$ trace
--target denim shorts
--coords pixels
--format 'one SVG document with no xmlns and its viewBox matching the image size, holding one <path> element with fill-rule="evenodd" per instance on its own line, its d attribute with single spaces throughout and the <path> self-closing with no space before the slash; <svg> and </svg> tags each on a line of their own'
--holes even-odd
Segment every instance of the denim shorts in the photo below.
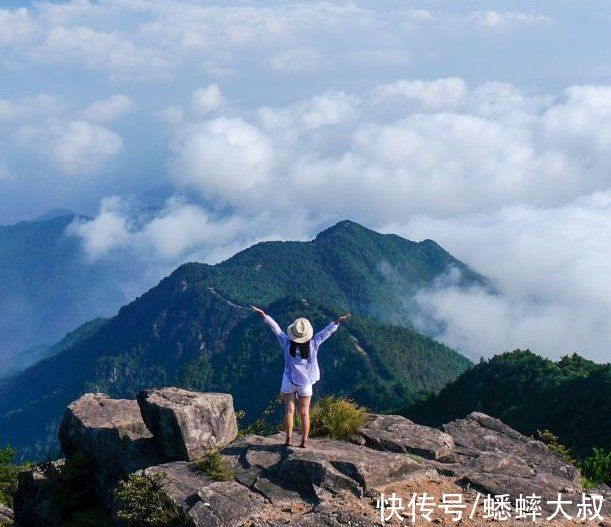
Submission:
<svg viewBox="0 0 611 527">
<path fill-rule="evenodd" d="M 305 397 L 307 396 L 311 396 L 313 392 L 313 384 L 297 385 L 292 383 L 284 373 L 282 380 L 281 391 L 283 393 L 295 393 L 299 396 Z"/>
</svg>

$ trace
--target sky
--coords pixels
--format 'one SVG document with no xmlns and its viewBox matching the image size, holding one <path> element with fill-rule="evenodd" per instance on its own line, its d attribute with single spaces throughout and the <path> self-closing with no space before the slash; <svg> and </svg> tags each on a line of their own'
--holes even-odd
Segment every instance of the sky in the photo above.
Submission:
<svg viewBox="0 0 611 527">
<path fill-rule="evenodd" d="M 576 351 L 597 361 L 610 361 L 611 258 L 611 5 L 593 0 L 433 1 L 288 2 L 282 1 L 191 2 L 179 0 L 104 0 L 63 2 L 3 2 L 0 11 L 0 224 L 10 224 L 58 208 L 69 208 L 92 218 L 72 225 L 67 235 L 79 237 L 89 260 L 129 258 L 155 268 L 159 278 L 185 260 L 216 262 L 263 239 L 310 239 L 319 230 L 347 217 L 383 232 L 393 232 L 415 240 L 431 238 L 494 282 L 498 295 L 482 289 L 460 290 L 452 271 L 417 297 L 421 312 L 414 322 L 421 329 L 442 328 L 436 337 L 470 356 L 487 356 L 521 346 L 553 358 Z"/>
</svg>

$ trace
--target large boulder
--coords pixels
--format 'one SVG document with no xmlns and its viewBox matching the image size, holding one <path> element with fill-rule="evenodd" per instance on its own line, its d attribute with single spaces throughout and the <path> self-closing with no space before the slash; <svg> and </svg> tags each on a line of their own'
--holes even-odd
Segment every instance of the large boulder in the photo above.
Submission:
<svg viewBox="0 0 611 527">
<path fill-rule="evenodd" d="M 450 435 L 439 430 L 417 424 L 404 417 L 396 415 L 374 415 L 370 416 L 370 421 L 360 430 L 359 435 L 364 440 L 364 444 L 372 448 L 389 451 L 415 454 L 428 459 L 438 459 L 448 455 L 454 450 L 454 441 Z"/>
<path fill-rule="evenodd" d="M 579 469 L 567 462 L 558 454 L 550 450 L 544 443 L 525 436 L 498 420 L 483 413 L 473 412 L 463 419 L 459 419 L 444 425 L 444 431 L 451 435 L 455 443 L 455 451 L 441 460 L 437 467 L 443 472 L 458 475 L 475 487 L 491 494 L 509 494 L 513 500 L 521 494 L 534 494 L 553 499 L 559 493 L 574 495 L 582 492 Z"/>
<path fill-rule="evenodd" d="M 103 489 L 108 490 L 120 479 L 135 471 L 165 461 L 151 433 L 147 428 L 141 416 L 138 404 L 133 400 L 115 400 L 102 393 L 88 393 L 69 405 L 65 412 L 59 431 L 59 437 L 62 448 L 67 458 L 79 453 L 95 465 L 98 482 Z"/>
<path fill-rule="evenodd" d="M 142 391 L 138 394 L 137 399 L 144 421 L 155 437 L 168 459 L 190 461 L 201 457 L 212 450 L 223 447 L 235 439 L 238 431 L 232 396 L 228 394 L 214 393 L 200 393 L 172 387 Z"/>
</svg>

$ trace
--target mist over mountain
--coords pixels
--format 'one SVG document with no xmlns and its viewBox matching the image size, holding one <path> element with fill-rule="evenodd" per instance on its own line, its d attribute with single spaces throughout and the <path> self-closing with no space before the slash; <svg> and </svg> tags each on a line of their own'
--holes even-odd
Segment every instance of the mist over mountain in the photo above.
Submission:
<svg viewBox="0 0 611 527">
<path fill-rule="evenodd" d="M 397 408 L 424 391 L 438 391 L 470 366 L 470 361 L 447 347 L 408 328 L 392 324 L 409 320 L 405 299 L 447 272 L 448 267 L 459 269 L 466 285 L 486 281 L 432 241 L 412 242 L 393 235 L 380 234 L 346 220 L 325 231 L 309 242 L 264 242 L 254 246 L 215 266 L 193 263 L 183 265 L 154 288 L 120 310 L 116 316 L 63 351 L 0 383 L 0 441 L 9 442 L 31 457 L 40 457 L 53 445 L 46 440 L 53 437 L 64 406 L 85 391 L 103 391 L 114 397 L 133 397 L 141 388 L 171 384 L 202 390 L 232 392 L 238 408 L 246 410 L 248 418 L 255 419 L 278 392 L 283 358 L 269 329 L 247 308 L 251 303 L 262 305 L 285 327 L 298 313 L 310 317 L 317 328 L 348 309 L 356 315 L 326 346 L 320 357 L 323 374 L 319 392 L 348 395 L 376 410 Z M 402 277 L 400 284 L 388 270 L 392 269 Z"/>
<path fill-rule="evenodd" d="M 135 296 L 134 291 L 141 292 L 142 270 L 134 267 L 130 262 L 117 259 L 103 262 L 93 262 L 84 254 L 80 240 L 66 231 L 77 216 L 72 211 L 56 210 L 30 221 L 22 221 L 13 225 L 0 227 L 0 376 L 14 369 L 32 364 L 50 345 L 78 326 L 96 317 L 114 314 L 121 305 Z M 132 290 L 129 286 L 130 282 L 136 284 Z"/>
</svg>

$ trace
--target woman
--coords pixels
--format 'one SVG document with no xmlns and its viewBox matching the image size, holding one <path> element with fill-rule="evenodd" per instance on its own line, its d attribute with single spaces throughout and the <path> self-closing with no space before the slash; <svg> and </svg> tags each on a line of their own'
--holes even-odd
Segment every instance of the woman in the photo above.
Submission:
<svg viewBox="0 0 611 527">
<path fill-rule="evenodd" d="M 309 409 L 314 384 L 321 378 L 317 358 L 318 348 L 339 326 L 343 322 L 350 318 L 351 314 L 347 313 L 343 315 L 314 335 L 311 323 L 305 318 L 299 318 L 289 325 L 286 334 L 274 320 L 261 309 L 251 306 L 265 321 L 270 327 L 278 339 L 284 353 L 285 365 L 281 388 L 282 395 L 285 406 L 284 423 L 286 434 L 286 447 L 291 444 L 294 419 L 295 403 L 296 398 L 302 425 L 302 438 L 300 446 L 304 448 L 308 446 L 308 440 L 310 425 Z"/>
</svg>

